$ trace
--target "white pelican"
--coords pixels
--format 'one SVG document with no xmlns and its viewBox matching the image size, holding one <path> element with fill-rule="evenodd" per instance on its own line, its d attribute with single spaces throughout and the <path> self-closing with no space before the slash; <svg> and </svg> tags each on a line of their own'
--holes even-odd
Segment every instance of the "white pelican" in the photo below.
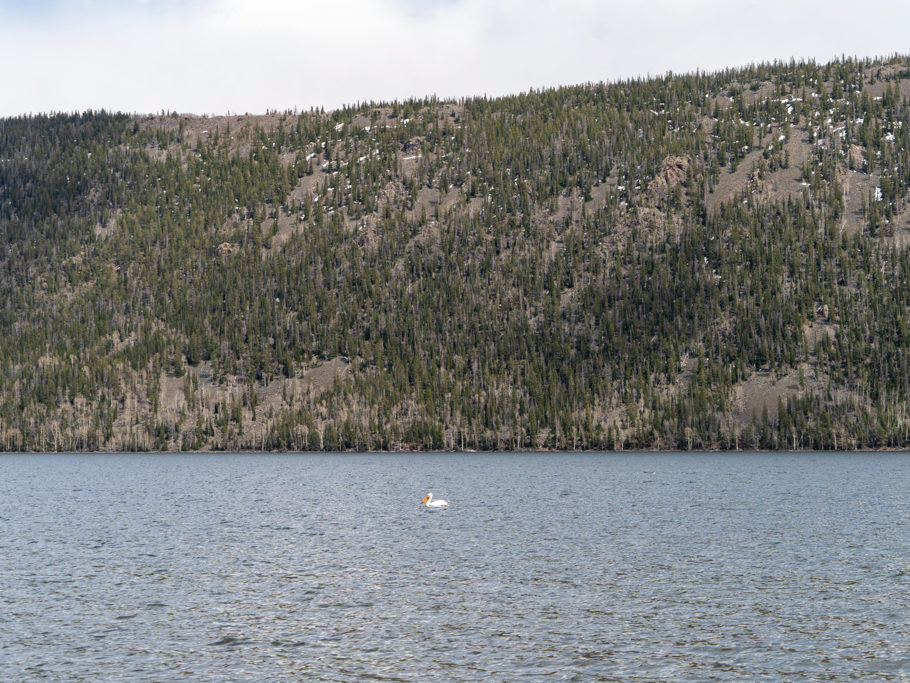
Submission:
<svg viewBox="0 0 910 683">
<path fill-rule="evenodd" d="M 447 501 L 443 500 L 433 500 L 433 493 L 428 493 L 420 502 L 420 504 L 426 504 L 426 507 L 431 508 L 443 508 L 448 507 Z"/>
</svg>

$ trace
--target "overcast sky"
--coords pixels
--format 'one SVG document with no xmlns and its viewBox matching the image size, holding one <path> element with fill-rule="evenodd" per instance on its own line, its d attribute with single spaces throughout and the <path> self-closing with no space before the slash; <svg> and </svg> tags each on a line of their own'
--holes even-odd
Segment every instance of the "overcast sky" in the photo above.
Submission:
<svg viewBox="0 0 910 683">
<path fill-rule="evenodd" d="M 871 56 L 910 52 L 910 1 L 884 0 L 875 3 L 840 0 L 321 0 L 0 0 L 0 115 L 104 108 L 139 113 L 170 111 L 215 114 L 324 107 L 435 94 L 442 98 L 513 93 L 535 88 L 743 65 L 751 62 L 808 58 L 824 61 L 840 55 Z"/>
</svg>

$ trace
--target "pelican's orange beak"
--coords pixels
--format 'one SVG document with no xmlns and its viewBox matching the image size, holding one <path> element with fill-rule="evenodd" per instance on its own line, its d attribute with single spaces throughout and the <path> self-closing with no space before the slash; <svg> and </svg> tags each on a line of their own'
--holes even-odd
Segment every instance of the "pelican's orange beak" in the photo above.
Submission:
<svg viewBox="0 0 910 683">
<path fill-rule="evenodd" d="M 429 500 L 429 496 L 425 496 L 420 502 L 421 505 Z"/>
</svg>

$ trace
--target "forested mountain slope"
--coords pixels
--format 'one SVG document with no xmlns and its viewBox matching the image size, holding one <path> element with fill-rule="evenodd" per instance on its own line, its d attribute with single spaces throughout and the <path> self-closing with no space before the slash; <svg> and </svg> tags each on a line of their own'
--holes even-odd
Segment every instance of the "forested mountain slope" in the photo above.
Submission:
<svg viewBox="0 0 910 683">
<path fill-rule="evenodd" d="M 263 449 L 846 448 L 910 446 L 910 211 L 910 58 L 775 64 L 736 70 L 556 89 L 497 99 L 376 103 L 335 111 L 204 118 L 173 114 L 143 117 L 97 112 L 0 120 L 0 448 L 8 450 Z"/>
</svg>

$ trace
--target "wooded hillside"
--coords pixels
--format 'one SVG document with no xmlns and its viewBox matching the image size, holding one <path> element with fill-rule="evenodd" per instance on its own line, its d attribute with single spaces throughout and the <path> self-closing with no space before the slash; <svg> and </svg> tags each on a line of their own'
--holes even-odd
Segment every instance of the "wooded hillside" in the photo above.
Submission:
<svg viewBox="0 0 910 683">
<path fill-rule="evenodd" d="M 772 64 L 728 71 L 569 87 L 496 99 L 372 103 L 335 111 L 204 118 L 177 114 L 143 117 L 101 112 L 0 119 L 0 448 L 7 450 L 381 449 L 850 448 L 910 446 L 910 104 L 910 58 Z"/>
</svg>

